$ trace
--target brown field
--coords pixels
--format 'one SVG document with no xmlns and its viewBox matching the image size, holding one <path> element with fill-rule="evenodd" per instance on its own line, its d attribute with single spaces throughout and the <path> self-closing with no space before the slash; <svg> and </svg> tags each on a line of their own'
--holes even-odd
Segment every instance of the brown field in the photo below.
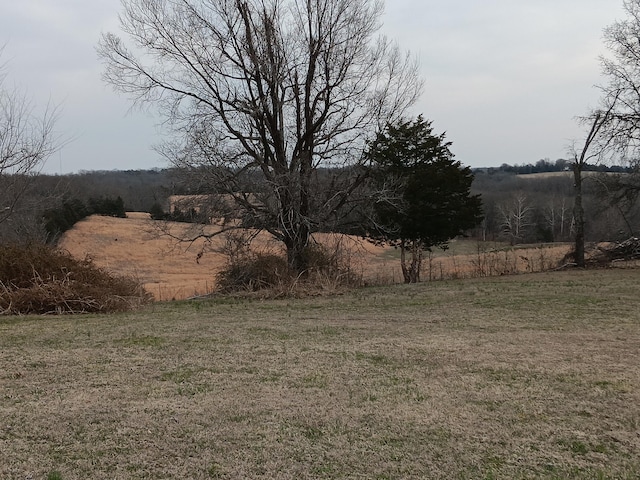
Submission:
<svg viewBox="0 0 640 480">
<path fill-rule="evenodd" d="M 0 479 L 473 479 L 640 479 L 640 320 L 639 269 L 529 274 L 360 289 L 337 296 L 279 300 L 232 298 L 155 304 L 135 313 L 70 317 L 4 317 L 0 324 Z"/>
<path fill-rule="evenodd" d="M 559 172 L 548 172 L 536 173 L 518 174 L 517 177 L 521 179 L 538 179 L 542 178 L 563 177 L 572 178 L 574 172 L 570 171 L 563 171 Z M 595 172 L 582 172 L 585 174 L 592 174 Z"/>
<path fill-rule="evenodd" d="M 137 277 L 158 300 L 170 300 L 190 297 L 209 293 L 215 285 L 215 274 L 224 264 L 225 258 L 222 254 L 210 253 L 196 261 L 197 255 L 204 245 L 201 241 L 191 245 L 177 245 L 171 239 L 159 236 L 147 214 L 141 213 L 128 213 L 126 219 L 98 216 L 93 216 L 76 224 L 73 229 L 67 232 L 61 240 L 60 247 L 80 258 L 90 256 L 96 264 L 118 274 Z M 175 224 L 174 228 L 185 229 L 186 224 Z"/>
<path fill-rule="evenodd" d="M 76 224 L 73 229 L 65 233 L 60 243 L 61 248 L 80 258 L 90 256 L 97 265 L 117 274 L 137 277 L 158 300 L 183 299 L 208 294 L 215 288 L 217 272 L 225 266 L 227 257 L 220 252 L 225 242 L 225 236 L 214 237 L 209 244 L 201 240 L 191 243 L 179 243 L 167 236 L 159 233 L 160 222 L 150 221 L 148 214 L 129 212 L 126 219 L 98 216 L 93 216 Z M 340 244 L 348 251 L 353 268 L 366 275 L 369 280 L 382 279 L 388 284 L 389 268 L 399 268 L 395 259 L 389 259 L 383 254 L 387 249 L 375 246 L 368 242 L 347 237 L 326 235 L 319 235 L 320 241 L 333 248 Z M 253 248 L 265 251 L 280 251 L 282 247 L 265 233 L 260 235 L 252 242 Z M 167 225 L 173 235 L 179 236 L 192 227 L 184 223 L 162 222 Z M 209 234 L 220 230 L 218 226 L 208 226 L 204 228 Z M 198 254 L 204 249 L 206 253 L 198 258 Z"/>
<path fill-rule="evenodd" d="M 517 177 L 521 179 L 538 179 L 545 178 L 562 177 L 566 177 L 569 179 L 573 178 L 573 171 L 563 171 L 561 172 L 544 172 L 538 173 L 518 174 Z M 609 172 L 583 171 L 582 176 L 584 177 L 602 175 L 603 173 L 607 175 L 616 175 L 615 173 Z"/>
<path fill-rule="evenodd" d="M 184 299 L 209 293 L 215 288 L 217 272 L 225 265 L 226 257 L 219 252 L 224 243 L 224 237 L 217 237 L 207 246 L 201 241 L 190 244 L 177 244 L 168 237 L 158 237 L 157 222 L 151 221 L 145 213 L 129 213 L 127 219 L 93 216 L 79 223 L 62 237 L 60 246 L 79 258 L 89 255 L 98 265 L 114 273 L 138 277 L 157 300 Z M 568 245 L 559 245 L 511 248 L 500 244 L 458 240 L 454 240 L 446 252 L 436 250 L 425 258 L 423 269 L 423 279 L 428 280 L 488 276 L 546 270 L 557 265 L 568 250 Z M 360 275 L 366 284 L 394 284 L 402 281 L 398 252 L 393 249 L 375 246 L 366 241 L 349 237 L 318 235 L 317 240 L 333 249 L 340 245 L 347 253 L 351 269 Z M 266 250 L 278 250 L 280 246 L 263 233 L 254 243 L 255 248 Z M 184 224 L 170 223 L 171 230 L 178 233 L 189 227 Z M 204 246 L 208 252 L 197 260 L 197 256 Z M 214 231 L 219 227 L 211 226 L 208 231 Z"/>
</svg>

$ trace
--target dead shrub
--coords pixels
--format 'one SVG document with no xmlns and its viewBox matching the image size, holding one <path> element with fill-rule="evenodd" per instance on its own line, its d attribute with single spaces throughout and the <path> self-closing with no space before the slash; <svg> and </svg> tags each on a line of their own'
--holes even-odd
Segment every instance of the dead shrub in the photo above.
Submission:
<svg viewBox="0 0 640 480">
<path fill-rule="evenodd" d="M 362 285 L 362 276 L 355 273 L 351 268 L 349 250 L 338 240 L 328 245 L 311 242 L 305 252 L 308 270 L 299 274 L 289 266 L 283 253 L 271 251 L 252 251 L 250 242 L 243 236 L 229 234 L 223 252 L 227 254 L 228 261 L 226 267 L 217 274 L 218 291 L 222 293 L 247 292 L 262 292 L 272 297 L 310 295 L 328 291 L 334 292 L 347 286 Z"/>
<path fill-rule="evenodd" d="M 69 254 L 45 245 L 34 244 L 30 245 L 0 245 L 0 314 L 55 314 L 126 311 L 139 306 L 150 301 L 151 295 L 144 290 L 139 282 L 132 278 L 115 276 L 106 271 L 95 266 L 89 258 L 77 260 Z"/>
<path fill-rule="evenodd" d="M 325 243 L 310 243 L 306 250 L 307 262 L 309 269 L 306 279 L 308 283 L 324 290 L 334 290 L 344 287 L 355 287 L 363 285 L 363 281 L 362 274 L 357 273 L 352 267 L 352 250 L 343 244 L 343 236 L 337 236 Z"/>
<path fill-rule="evenodd" d="M 226 293 L 242 291 L 254 291 L 285 287 L 291 285 L 295 277 L 295 272 L 292 271 L 283 257 L 270 253 L 248 253 L 230 261 L 225 269 L 220 271 L 217 276 L 218 290 Z"/>
</svg>

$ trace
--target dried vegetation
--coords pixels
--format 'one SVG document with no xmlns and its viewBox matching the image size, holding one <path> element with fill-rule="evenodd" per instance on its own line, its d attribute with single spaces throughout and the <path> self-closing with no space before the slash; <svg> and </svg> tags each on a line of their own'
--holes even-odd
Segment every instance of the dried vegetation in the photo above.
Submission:
<svg viewBox="0 0 640 480">
<path fill-rule="evenodd" d="M 234 263 L 232 259 L 242 257 L 242 245 L 236 245 L 223 235 L 214 237 L 210 243 L 199 241 L 189 244 L 176 245 L 170 238 L 158 236 L 149 215 L 129 212 L 126 218 L 92 216 L 77 224 L 62 237 L 60 245 L 78 259 L 90 255 L 96 265 L 124 276 L 133 276 L 140 279 L 157 300 L 174 300 L 206 295 L 217 289 L 220 278 L 218 274 Z M 552 244 L 527 248 L 520 246 L 516 248 L 499 243 L 454 240 L 446 252 L 436 250 L 423 261 L 422 280 L 441 280 L 536 272 L 555 268 L 570 248 L 565 244 Z M 321 233 L 314 235 L 314 242 L 323 247 L 333 266 L 323 272 L 314 271 L 316 287 L 311 289 L 296 277 L 292 283 L 283 278 L 285 271 L 279 270 L 272 296 L 280 296 L 294 286 L 298 293 L 311 293 L 344 291 L 344 284 L 387 285 L 402 282 L 398 250 L 375 245 L 356 237 Z M 252 240 L 253 254 L 283 256 L 282 246 L 263 232 Z M 240 277 L 230 275 L 230 285 L 240 285 L 240 289 L 251 291 L 257 282 L 240 281 L 244 276 L 242 271 L 238 271 Z M 186 224 L 168 222 L 167 226 L 177 237 L 185 233 Z M 214 233 L 220 227 L 206 226 L 207 233 Z"/>
<path fill-rule="evenodd" d="M 244 241 L 244 236 L 240 234 L 231 234 L 226 236 L 226 244 L 222 250 L 227 259 L 227 264 L 217 274 L 217 292 L 225 294 L 259 292 L 262 296 L 271 298 L 288 297 L 297 297 L 340 292 L 346 288 L 362 286 L 364 284 L 362 274 L 354 271 L 352 264 L 355 246 L 352 240 L 349 245 L 345 245 L 345 236 L 337 235 L 324 235 L 323 244 L 313 240 L 307 247 L 305 252 L 308 269 L 300 275 L 290 268 L 282 252 L 274 249 L 253 249 L 250 243 Z"/>
<path fill-rule="evenodd" d="M 134 278 L 115 276 L 106 271 L 95 266 L 89 258 L 78 260 L 67 253 L 44 245 L 34 244 L 26 246 L 18 245 L 8 245 L 0 246 L 0 314 L 56 314 L 125 311 L 149 302 L 150 296 Z"/>
<path fill-rule="evenodd" d="M 608 244 L 596 247 L 596 252 L 592 255 L 591 262 L 598 265 L 606 265 L 614 262 L 635 261 L 640 260 L 640 238 L 632 237 L 624 241 Z"/>
</svg>

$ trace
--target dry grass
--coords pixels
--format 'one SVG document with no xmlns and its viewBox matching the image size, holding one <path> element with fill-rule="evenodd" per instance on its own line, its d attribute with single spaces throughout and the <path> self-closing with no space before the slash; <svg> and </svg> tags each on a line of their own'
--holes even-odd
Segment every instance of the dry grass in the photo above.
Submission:
<svg viewBox="0 0 640 480">
<path fill-rule="evenodd" d="M 174 300 L 206 295 L 216 288 L 216 276 L 226 265 L 227 257 L 219 252 L 224 250 L 225 236 L 215 237 L 209 245 L 200 240 L 190 244 L 178 244 L 170 238 L 159 236 L 148 214 L 129 212 L 126 219 L 98 216 L 92 216 L 78 223 L 69 231 L 65 233 L 59 246 L 78 258 L 90 256 L 97 265 L 115 273 L 139 278 L 147 291 L 153 294 L 156 300 Z M 390 262 L 398 270 L 397 279 L 401 278 L 397 259 L 389 260 L 383 255 L 385 249 L 357 239 L 328 234 L 318 234 L 318 240 L 330 248 L 336 248 L 341 245 L 350 252 L 354 273 L 359 275 L 366 274 L 369 281 L 384 279 L 384 283 L 391 283 Z M 271 239 L 267 233 L 262 233 L 253 242 L 254 247 L 260 251 L 281 253 L 282 245 Z M 189 224 L 167 222 L 173 233 L 178 235 L 190 228 Z M 206 231 L 214 232 L 220 229 L 216 226 L 205 226 Z M 206 252 L 202 257 L 197 256 L 204 248 Z"/>
<path fill-rule="evenodd" d="M 185 250 L 186 246 L 175 248 L 171 241 L 165 238 L 158 238 L 154 232 L 148 214 L 129 213 L 126 219 L 98 216 L 92 216 L 78 223 L 69 231 L 65 233 L 59 245 L 78 258 L 82 258 L 89 255 L 96 264 L 112 272 L 139 278 L 149 292 L 158 300 L 180 299 L 208 293 L 213 289 L 215 274 L 224 264 L 224 256 L 217 254 L 208 254 L 197 261 L 197 254 L 203 245 L 200 241 Z M 186 224 L 177 224 L 177 228 L 186 228 Z"/>
<path fill-rule="evenodd" d="M 39 244 L 30 245 L 0 245 L 0 315 L 81 313 L 98 312 L 114 312 L 134 309 L 148 302 L 152 299 L 135 278 L 117 276 L 97 267 L 87 259 L 79 260 L 67 253 Z"/>
<path fill-rule="evenodd" d="M 640 298 L 637 293 L 639 270 L 602 270 L 466 280 L 359 290 L 341 296 L 271 301 L 227 299 L 154 305 L 144 312 L 74 318 L 9 318 L 0 320 L 0 479 L 43 479 L 55 470 L 61 479 L 241 479 L 345 478 L 388 479 L 637 479 L 640 475 Z"/>
<path fill-rule="evenodd" d="M 224 237 L 218 237 L 206 248 L 210 251 L 198 259 L 204 244 L 200 241 L 190 245 L 175 245 L 168 238 L 158 238 L 148 214 L 129 213 L 127 219 L 93 216 L 77 224 L 63 236 L 60 246 L 79 259 L 89 255 L 97 265 L 117 274 L 139 278 L 157 300 L 173 300 L 208 294 L 216 288 L 216 276 L 226 264 L 227 257 L 210 249 L 223 250 Z M 433 256 L 425 258 L 422 277 L 425 281 L 539 271 L 554 267 L 570 249 L 567 245 L 558 245 L 511 248 L 494 242 L 480 243 L 473 241 L 453 241 L 449 250 L 445 252 L 436 249 Z M 343 259 L 350 267 L 353 275 L 361 278 L 369 285 L 384 285 L 402 282 L 398 252 L 392 248 L 376 246 L 358 238 L 328 234 L 318 234 L 315 239 L 333 251 L 339 249 L 348 257 Z M 260 251 L 281 252 L 281 245 L 271 240 L 267 234 L 261 234 L 253 244 Z M 178 223 L 170 225 L 176 234 L 189 227 L 185 224 Z M 209 231 L 215 231 L 218 227 L 208 226 Z"/>
</svg>

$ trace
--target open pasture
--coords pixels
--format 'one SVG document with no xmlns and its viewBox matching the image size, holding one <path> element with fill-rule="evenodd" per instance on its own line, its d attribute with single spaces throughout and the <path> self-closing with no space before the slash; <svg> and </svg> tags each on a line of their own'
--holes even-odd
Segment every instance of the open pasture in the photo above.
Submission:
<svg viewBox="0 0 640 480">
<path fill-rule="evenodd" d="M 156 304 L 141 312 L 104 316 L 1 318 L 0 328 L 0 479 L 236 479 L 240 478 L 463 479 L 637 479 L 640 475 L 640 307 L 639 270 L 603 270 L 549 273 L 364 289 L 339 296 L 268 301 L 243 298 Z"/>
<path fill-rule="evenodd" d="M 193 243 L 178 243 L 167 236 L 160 235 L 158 222 L 151 221 L 147 213 L 128 212 L 128 218 L 117 218 L 94 215 L 78 223 L 61 238 L 60 247 L 80 259 L 90 256 L 96 264 L 113 273 L 138 278 L 157 301 L 183 299 L 210 293 L 216 286 L 216 274 L 225 267 L 227 259 L 224 253 L 225 235 L 215 236 L 209 244 L 199 240 Z M 449 250 L 434 249 L 433 253 L 424 255 L 422 278 L 426 280 L 438 280 L 542 271 L 556 267 L 571 247 L 565 244 L 511 247 L 497 242 L 479 242 L 461 239 L 451 241 Z M 354 274 L 361 277 L 365 284 L 383 285 L 403 282 L 398 251 L 391 247 L 378 246 L 360 238 L 340 235 L 317 234 L 315 240 L 321 243 L 332 252 L 338 249 Z M 253 241 L 252 248 L 260 252 L 281 252 L 283 246 L 271 238 L 265 232 Z M 165 222 L 165 226 L 176 236 L 184 235 L 191 226 L 183 223 Z M 220 231 L 218 226 L 205 226 L 206 233 Z M 207 252 L 198 259 L 198 252 Z"/>
</svg>

